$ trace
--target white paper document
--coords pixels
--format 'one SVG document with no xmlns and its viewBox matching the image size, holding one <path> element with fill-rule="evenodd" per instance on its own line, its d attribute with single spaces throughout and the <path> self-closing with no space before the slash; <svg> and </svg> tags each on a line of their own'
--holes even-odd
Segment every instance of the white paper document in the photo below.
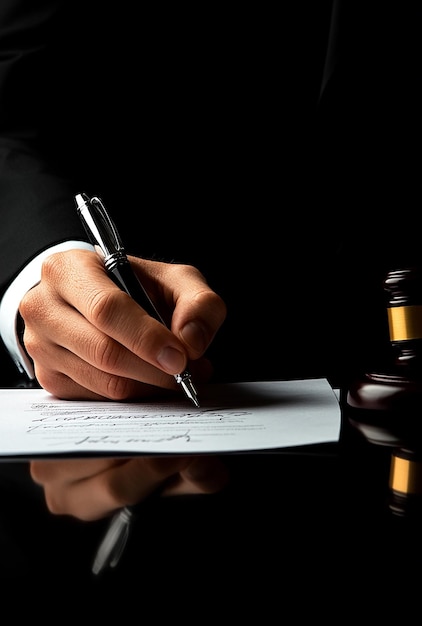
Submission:
<svg viewBox="0 0 422 626">
<path fill-rule="evenodd" d="M 200 408 L 193 407 L 183 396 L 162 401 L 123 402 L 59 400 L 42 389 L 0 389 L 0 457 L 22 457 L 26 458 L 68 455 L 116 455 L 226 453 L 260 451 L 338 441 L 340 430 L 340 408 L 336 394 L 325 379 L 211 384 L 199 389 Z"/>
</svg>

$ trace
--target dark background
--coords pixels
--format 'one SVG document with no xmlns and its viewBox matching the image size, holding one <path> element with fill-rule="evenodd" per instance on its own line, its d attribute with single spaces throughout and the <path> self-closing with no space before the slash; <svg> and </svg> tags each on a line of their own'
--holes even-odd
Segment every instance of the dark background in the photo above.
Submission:
<svg viewBox="0 0 422 626">
<path fill-rule="evenodd" d="M 61 2 L 57 15 L 46 0 L 30 4 L 20 1 L 24 22 L 43 18 L 55 54 L 49 57 L 36 38 L 24 39 L 24 47 L 37 53 L 21 59 L 15 87 L 20 99 L 0 98 L 0 124 L 5 146 L 28 142 L 50 159 L 40 164 L 30 153 L 2 170 L 1 184 L 4 245 L 0 253 L 2 286 L 25 261 L 28 249 L 82 234 L 73 206 L 73 193 L 100 195 L 114 216 L 130 253 L 197 265 L 228 304 L 228 319 L 210 351 L 219 381 L 325 376 L 345 390 L 352 379 L 382 361 L 389 347 L 382 281 L 388 270 L 420 262 L 419 232 L 415 225 L 419 206 L 420 124 L 418 9 L 392 2 L 338 3 L 334 30 L 330 31 L 332 2 L 278 3 L 271 7 L 135 7 L 134 3 Z M 389 450 L 366 443 L 344 417 L 340 445 L 274 455 L 247 455 L 229 460 L 235 477 L 231 488 L 214 498 L 157 501 L 146 507 L 120 568 L 102 581 L 92 581 L 89 567 L 106 521 L 87 525 L 47 514 L 41 492 L 27 484 L 26 465 L 17 464 L 4 479 L 0 529 L 4 588 L 36 590 L 37 608 L 43 615 L 58 598 L 61 611 L 80 610 L 88 593 L 96 615 L 145 618 L 145 614 L 161 617 L 274 620 L 322 618 L 336 620 L 405 616 L 419 594 L 420 520 L 393 517 L 388 507 Z M 7 28 L 12 0 L 2 0 L 3 38 L 11 48 L 22 45 L 20 33 Z M 20 249 L 16 250 L 16 206 L 29 216 L 40 210 L 39 238 L 34 238 L 32 219 L 19 221 Z M 40 144 L 33 129 L 46 127 L 47 141 Z M 16 375 L 3 355 L 6 383 Z"/>
</svg>

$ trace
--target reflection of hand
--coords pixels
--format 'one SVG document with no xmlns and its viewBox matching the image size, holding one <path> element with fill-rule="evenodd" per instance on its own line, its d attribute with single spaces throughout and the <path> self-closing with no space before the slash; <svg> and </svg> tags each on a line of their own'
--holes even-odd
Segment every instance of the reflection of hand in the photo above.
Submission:
<svg viewBox="0 0 422 626">
<path fill-rule="evenodd" d="M 139 457 L 127 460 L 108 459 L 37 460 L 30 463 L 31 475 L 34 481 L 43 487 L 47 505 L 52 514 L 71 515 L 82 520 L 91 521 L 105 517 L 121 507 L 137 503 L 157 490 L 164 496 L 214 493 L 219 491 L 228 483 L 229 474 L 221 459 L 215 456 L 187 457 Z"/>
<path fill-rule="evenodd" d="M 188 364 L 196 382 L 206 381 L 211 373 L 211 364 L 202 356 L 226 317 L 225 304 L 217 294 L 210 289 L 201 273 L 193 266 L 156 262 L 130 257 L 130 261 L 159 309 L 171 316 L 171 330 L 149 316 L 109 278 L 97 254 L 86 250 L 73 250 L 50 255 L 43 264 L 41 281 L 23 297 L 20 307 L 20 313 L 25 323 L 24 341 L 26 349 L 33 360 L 37 379 L 41 386 L 58 397 L 69 399 L 76 398 L 120 400 L 146 396 L 158 388 L 177 389 L 174 375 L 184 370 Z"/>
</svg>

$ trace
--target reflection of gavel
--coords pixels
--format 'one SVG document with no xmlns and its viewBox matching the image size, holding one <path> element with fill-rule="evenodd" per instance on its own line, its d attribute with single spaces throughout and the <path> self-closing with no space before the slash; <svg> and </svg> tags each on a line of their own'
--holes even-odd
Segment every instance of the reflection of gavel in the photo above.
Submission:
<svg viewBox="0 0 422 626">
<path fill-rule="evenodd" d="M 385 371 L 366 373 L 363 378 L 355 381 L 350 387 L 347 394 L 346 409 L 349 421 L 370 443 L 392 447 L 389 484 L 390 494 L 390 508 L 393 513 L 401 515 L 409 514 L 422 509 L 422 270 L 413 267 L 389 272 L 384 282 L 384 288 L 388 298 L 387 312 L 392 356 L 391 364 L 386 364 Z"/>
</svg>

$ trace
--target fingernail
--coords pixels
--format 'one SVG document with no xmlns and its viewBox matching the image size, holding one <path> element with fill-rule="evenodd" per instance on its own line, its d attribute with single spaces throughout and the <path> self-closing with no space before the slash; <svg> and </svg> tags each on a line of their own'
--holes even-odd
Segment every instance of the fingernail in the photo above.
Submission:
<svg viewBox="0 0 422 626">
<path fill-rule="evenodd" d="M 202 326 L 196 322 L 189 322 L 180 330 L 180 334 L 183 340 L 188 346 L 201 353 L 205 351 L 207 347 L 208 343 L 207 336 Z"/>
<path fill-rule="evenodd" d="M 166 347 L 161 350 L 157 357 L 157 361 L 163 369 L 169 373 L 173 374 L 180 373 L 184 369 L 186 361 L 185 355 L 181 352 L 171 347 Z"/>
</svg>

